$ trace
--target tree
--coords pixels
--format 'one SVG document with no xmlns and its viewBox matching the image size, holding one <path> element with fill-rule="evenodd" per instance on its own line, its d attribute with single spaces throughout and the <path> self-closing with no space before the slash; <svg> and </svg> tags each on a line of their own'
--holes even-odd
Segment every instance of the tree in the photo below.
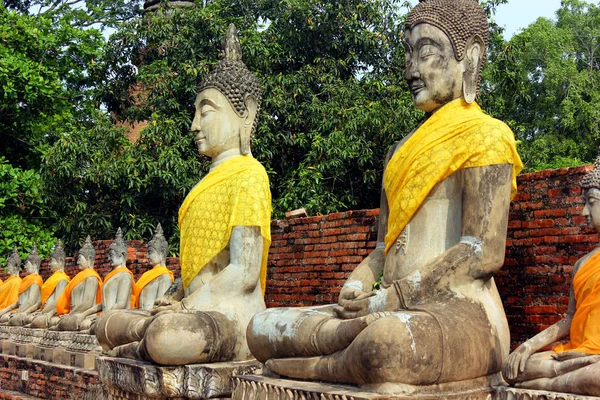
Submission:
<svg viewBox="0 0 600 400">
<path fill-rule="evenodd" d="M 487 71 L 488 90 L 492 95 L 487 98 L 485 106 L 511 126 L 520 142 L 518 149 L 528 170 L 536 170 L 577 165 L 592 162 L 595 158 L 600 131 L 600 84 L 599 51 L 600 41 L 600 7 L 577 0 L 565 0 L 557 13 L 556 22 L 541 18 L 517 35 L 498 52 L 495 62 Z"/>
</svg>

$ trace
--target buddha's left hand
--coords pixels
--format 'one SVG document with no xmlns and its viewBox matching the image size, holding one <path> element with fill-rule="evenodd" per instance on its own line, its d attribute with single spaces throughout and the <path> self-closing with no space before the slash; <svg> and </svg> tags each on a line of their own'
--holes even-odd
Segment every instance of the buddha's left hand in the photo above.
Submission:
<svg viewBox="0 0 600 400">
<path fill-rule="evenodd" d="M 585 357 L 589 355 L 587 354 L 576 351 L 571 351 L 573 350 L 564 352 L 559 353 L 555 353 L 551 355 L 554 360 L 560 361 L 564 361 L 582 357 Z"/>
<path fill-rule="evenodd" d="M 162 312 L 169 311 L 174 311 L 179 312 L 185 310 L 182 306 L 181 302 L 177 302 L 168 306 L 156 307 L 151 310 L 151 315 L 155 315 Z"/>
<path fill-rule="evenodd" d="M 351 319 L 359 317 L 364 316 L 370 313 L 369 309 L 370 299 L 371 298 L 376 295 L 376 292 L 368 292 L 366 293 L 362 293 L 355 297 L 351 298 L 344 298 L 340 297 L 339 301 L 339 305 L 334 308 L 334 310 L 338 316 L 343 319 Z"/>
</svg>

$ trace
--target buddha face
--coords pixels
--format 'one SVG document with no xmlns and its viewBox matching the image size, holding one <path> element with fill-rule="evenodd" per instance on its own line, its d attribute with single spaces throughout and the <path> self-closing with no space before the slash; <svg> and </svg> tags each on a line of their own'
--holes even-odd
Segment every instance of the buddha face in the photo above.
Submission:
<svg viewBox="0 0 600 400">
<path fill-rule="evenodd" d="M 467 58 L 461 62 L 456 59 L 452 45 L 446 34 L 438 28 L 430 24 L 420 23 L 405 31 L 406 63 L 406 78 L 416 107 L 428 113 L 432 113 L 450 101 L 462 97 L 463 75 Z"/>
<path fill-rule="evenodd" d="M 93 266 L 93 262 L 92 261 L 87 259 L 83 254 L 79 254 L 78 257 L 77 262 L 80 269 L 81 270 L 87 269 L 92 267 Z"/>
<path fill-rule="evenodd" d="M 6 273 L 10 275 L 18 275 L 19 271 L 19 267 L 16 262 L 9 260 L 6 267 Z"/>
<path fill-rule="evenodd" d="M 123 254 L 118 252 L 114 249 L 109 249 L 109 259 L 111 263 L 111 266 L 116 267 L 125 265 L 125 258 Z"/>
<path fill-rule="evenodd" d="M 153 266 L 160 265 L 164 265 L 166 260 L 165 259 L 165 255 L 161 254 L 158 250 L 151 246 L 149 246 L 148 249 L 148 255 L 149 263 Z"/>
<path fill-rule="evenodd" d="M 600 190 L 595 188 L 591 188 L 584 191 L 585 205 L 583 210 L 582 215 L 586 217 L 589 225 L 593 227 L 596 231 L 600 232 Z"/>
<path fill-rule="evenodd" d="M 62 270 L 64 266 L 63 262 L 53 257 L 51 257 L 49 264 L 52 272 L 56 271 L 61 270 Z"/>
<path fill-rule="evenodd" d="M 207 156 L 213 158 L 228 150 L 240 148 L 240 134 L 244 125 L 244 118 L 238 116 L 234 109 L 226 97 L 218 90 L 214 88 L 207 88 L 198 94 L 196 101 L 196 110 L 194 119 L 191 128 L 192 132 L 196 135 L 196 141 L 199 153 Z"/>
<path fill-rule="evenodd" d="M 27 260 L 24 267 L 28 274 L 37 273 L 38 271 L 38 267 L 36 266 L 31 262 Z"/>
</svg>

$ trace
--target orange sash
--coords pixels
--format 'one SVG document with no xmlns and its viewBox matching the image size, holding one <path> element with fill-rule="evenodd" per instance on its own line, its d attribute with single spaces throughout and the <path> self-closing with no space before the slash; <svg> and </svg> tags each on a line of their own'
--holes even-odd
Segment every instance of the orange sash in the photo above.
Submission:
<svg viewBox="0 0 600 400">
<path fill-rule="evenodd" d="M 38 274 L 29 274 L 23 278 L 18 291 L 19 295 L 26 291 L 31 285 L 36 284 L 41 287 L 43 285 L 43 281 L 42 277 Z"/>
<path fill-rule="evenodd" d="M 65 280 L 70 281 L 70 277 L 63 271 L 58 270 L 53 273 L 43 284 L 41 290 L 41 299 L 42 303 L 41 307 L 43 308 L 46 303 L 48 299 L 54 292 L 58 284 L 61 280 Z"/>
<path fill-rule="evenodd" d="M 135 289 L 135 285 L 134 282 L 135 282 L 133 274 L 128 268 L 124 266 L 121 266 L 116 268 L 107 274 L 104 279 L 104 284 L 105 284 L 113 277 L 117 274 L 120 273 L 127 272 L 131 276 L 132 282 L 132 291 L 130 297 L 130 308 L 134 308 L 135 303 L 135 299 L 133 294 Z"/>
<path fill-rule="evenodd" d="M 139 297 L 142 291 L 148 284 L 161 275 L 166 274 L 170 275 L 171 282 L 174 282 L 174 276 L 172 272 L 165 266 L 155 266 L 154 268 L 145 272 L 135 284 L 133 290 L 133 295 L 135 298 L 135 308 L 139 308 Z"/>
<path fill-rule="evenodd" d="M 0 309 L 3 309 L 12 304 L 18 302 L 19 289 L 22 279 L 18 276 L 10 276 L 0 287 Z"/>
<path fill-rule="evenodd" d="M 576 311 L 571 324 L 570 333 L 570 342 L 566 344 L 558 344 L 554 349 L 555 352 L 575 351 L 588 354 L 600 354 L 600 252 L 597 252 L 582 266 L 576 274 L 573 280 L 573 285 L 576 303 Z"/>
<path fill-rule="evenodd" d="M 98 281 L 98 286 L 96 296 L 96 304 L 101 303 L 102 299 L 102 280 L 96 271 L 92 268 L 88 268 L 78 273 L 69 283 L 57 301 L 56 308 L 58 314 L 61 315 L 68 314 L 71 310 L 71 293 L 73 289 L 88 278 L 95 277 Z"/>
</svg>

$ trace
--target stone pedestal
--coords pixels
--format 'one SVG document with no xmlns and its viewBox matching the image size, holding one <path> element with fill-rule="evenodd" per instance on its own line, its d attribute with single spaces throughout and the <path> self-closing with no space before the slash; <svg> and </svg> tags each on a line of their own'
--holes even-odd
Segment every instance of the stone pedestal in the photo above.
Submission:
<svg viewBox="0 0 600 400">
<path fill-rule="evenodd" d="M 157 399 L 196 399 L 229 398 L 233 389 L 232 382 L 232 376 L 260 373 L 262 366 L 257 360 L 234 362 L 228 362 L 167 367 L 144 362 L 119 358 L 97 357 L 96 366 L 101 381 L 108 389 L 110 400 L 132 399 L 136 400 Z"/>
<path fill-rule="evenodd" d="M 232 395 L 232 400 L 274 399 L 281 400 L 311 399 L 328 400 L 373 400 L 377 399 L 412 400 L 493 400 L 494 389 L 490 387 L 467 390 L 459 390 L 460 385 L 454 385 L 456 389 L 447 391 L 439 385 L 439 390 L 435 391 L 432 387 L 423 388 L 425 393 L 414 392 L 403 394 L 386 394 L 374 392 L 355 386 L 291 380 L 260 375 L 248 375 L 246 376 L 237 376 L 233 378 L 235 388 Z"/>
<path fill-rule="evenodd" d="M 497 387 L 494 398 L 496 400 L 597 400 L 599 397 L 553 392 L 523 389 L 508 387 Z"/>
</svg>

